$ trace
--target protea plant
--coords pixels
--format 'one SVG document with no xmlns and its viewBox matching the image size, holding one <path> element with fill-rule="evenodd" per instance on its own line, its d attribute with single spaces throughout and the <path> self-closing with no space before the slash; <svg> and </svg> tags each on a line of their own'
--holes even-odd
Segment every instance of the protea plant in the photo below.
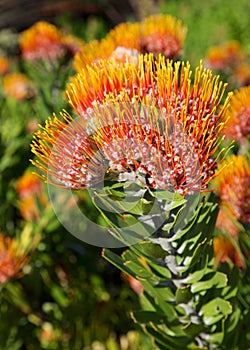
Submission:
<svg viewBox="0 0 250 350">
<path fill-rule="evenodd" d="M 139 55 L 137 65 L 129 61 L 116 63 L 112 60 L 100 60 L 82 68 L 68 85 L 66 93 L 69 105 L 76 111 L 76 118 L 63 111 L 60 117 L 49 118 L 45 125 L 34 136 L 32 150 L 38 158 L 31 162 L 41 170 L 43 179 L 54 186 L 75 193 L 88 190 L 94 205 L 106 221 L 105 235 L 96 236 L 94 229 L 98 230 L 98 222 L 88 236 L 95 235 L 95 243 L 104 247 L 103 256 L 125 274 L 140 282 L 141 289 L 139 295 L 142 309 L 138 311 L 132 310 L 132 318 L 152 337 L 153 347 L 161 349 L 238 349 L 239 341 L 244 348 L 249 345 L 247 337 L 243 337 L 248 315 L 247 306 L 249 301 L 242 302 L 238 284 L 242 272 L 238 266 L 216 265 L 214 257 L 213 236 L 220 203 L 219 196 L 213 193 L 214 176 L 219 176 L 218 166 L 231 146 L 224 144 L 223 130 L 229 118 L 227 113 L 231 94 L 225 95 L 226 85 L 200 64 L 193 74 L 189 63 L 168 60 L 162 55 L 147 54 Z M 109 247 L 124 247 L 120 255 Z M 78 234 L 83 241 L 87 236 Z M 110 235 L 114 240 L 110 244 Z"/>
</svg>

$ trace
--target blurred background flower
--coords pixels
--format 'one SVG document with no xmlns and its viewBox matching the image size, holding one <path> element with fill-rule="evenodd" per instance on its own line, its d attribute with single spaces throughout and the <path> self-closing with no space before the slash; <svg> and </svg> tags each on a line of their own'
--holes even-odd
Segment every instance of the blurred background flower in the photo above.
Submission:
<svg viewBox="0 0 250 350">
<path fill-rule="evenodd" d="M 219 235 L 221 236 L 215 236 L 213 240 L 213 246 L 214 250 L 215 262 L 217 266 L 221 264 L 226 262 L 227 263 L 232 264 L 232 263 L 240 268 L 244 268 L 244 261 L 238 245 L 236 241 L 231 238 L 227 236 Z"/>
<path fill-rule="evenodd" d="M 6 74 L 9 70 L 10 66 L 10 62 L 7 57 L 4 56 L 0 56 L 0 75 L 2 75 Z"/>
<path fill-rule="evenodd" d="M 222 206 L 226 208 L 232 216 L 237 218 L 241 222 L 250 225 L 250 170 L 249 161 L 246 156 L 238 155 L 232 155 L 227 157 L 219 170 L 219 174 L 216 179 L 216 183 L 218 194 L 222 202 Z"/>
<path fill-rule="evenodd" d="M 3 78 L 3 89 L 6 96 L 14 98 L 19 101 L 33 97 L 35 93 L 35 91 L 32 83 L 26 75 L 21 73 L 7 73 Z"/>
<path fill-rule="evenodd" d="M 20 34 L 19 38 L 21 53 L 23 58 L 29 61 L 47 60 L 53 62 L 68 54 L 74 55 L 80 48 L 83 43 L 81 39 L 76 38 L 72 35 L 66 35 L 54 25 L 44 21 L 39 21 L 29 28 L 24 31 Z"/>
<path fill-rule="evenodd" d="M 18 236 L 13 238 L 3 233 L 0 234 L 0 284 L 6 284 L 10 279 L 21 277 L 23 274 L 23 268 L 29 261 L 30 255 L 37 245 L 39 241 L 40 237 L 38 235 L 35 237 L 28 226 Z"/>
<path fill-rule="evenodd" d="M 182 53 L 183 45 L 187 30 L 186 26 L 182 24 L 180 20 L 170 15 L 157 14 L 146 18 L 138 22 L 128 22 L 119 24 L 114 28 L 100 41 L 95 41 L 84 45 L 80 51 L 76 56 L 74 60 L 74 67 L 79 72 L 88 64 L 93 62 L 97 64 L 100 59 L 113 59 L 118 62 L 124 62 L 128 61 L 135 64 L 138 62 L 138 55 L 142 53 L 153 53 L 157 58 L 157 55 L 161 54 L 170 59 L 176 59 L 181 56 Z"/>
<path fill-rule="evenodd" d="M 30 171 L 27 171 L 16 181 L 15 186 L 17 192 L 19 196 L 18 205 L 20 212 L 24 219 L 28 221 L 33 220 L 37 220 L 41 219 L 41 214 L 40 210 L 41 206 L 45 208 L 48 204 L 48 198 L 46 197 L 44 189 L 40 179 L 34 174 Z"/>
<path fill-rule="evenodd" d="M 227 137 L 235 140 L 238 144 L 244 148 L 248 148 L 248 142 L 247 140 L 250 134 L 250 86 L 245 86 L 247 87 L 242 87 L 238 90 L 235 91 L 231 101 L 230 106 L 228 113 L 230 116 L 230 120 L 225 129 L 225 133 Z"/>
</svg>

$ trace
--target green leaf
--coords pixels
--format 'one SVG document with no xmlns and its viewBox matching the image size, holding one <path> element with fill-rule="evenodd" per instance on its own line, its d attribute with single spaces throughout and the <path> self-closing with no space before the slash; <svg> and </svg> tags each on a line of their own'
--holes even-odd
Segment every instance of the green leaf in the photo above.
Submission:
<svg viewBox="0 0 250 350">
<path fill-rule="evenodd" d="M 235 331 L 236 328 L 239 323 L 241 316 L 242 311 L 241 310 L 237 305 L 238 304 L 234 303 L 233 308 L 234 308 L 233 311 L 227 319 L 226 322 L 226 327 L 227 333 Z"/>
<path fill-rule="evenodd" d="M 163 313 L 157 312 L 159 313 L 157 313 L 153 311 L 137 311 L 133 312 L 133 317 L 136 322 L 140 324 L 147 324 L 151 323 L 158 324 L 163 324 L 166 322 L 166 318 Z"/>
<path fill-rule="evenodd" d="M 222 288 L 226 286 L 228 281 L 227 276 L 223 273 L 219 272 L 215 272 L 205 276 L 206 280 L 198 282 L 195 283 L 191 285 L 191 289 L 192 293 L 196 293 L 206 290 L 214 288 Z"/>
<path fill-rule="evenodd" d="M 27 314 L 32 312 L 31 307 L 26 299 L 26 297 L 23 290 L 22 285 L 18 282 L 8 281 L 4 286 L 7 292 L 6 298 L 10 298 L 11 302 L 19 308 L 22 312 Z"/>
<path fill-rule="evenodd" d="M 192 338 L 193 338 L 206 330 L 206 327 L 203 325 L 199 324 L 195 324 L 190 322 L 191 323 L 189 323 L 183 328 L 188 335 Z M 192 349 L 194 348 L 192 347 L 191 347 Z"/>
<path fill-rule="evenodd" d="M 190 287 L 181 287 L 176 290 L 175 299 L 177 304 L 185 303 L 185 304 L 189 302 L 192 298 L 193 295 L 192 294 L 190 290 Z"/>
<path fill-rule="evenodd" d="M 131 270 L 124 265 L 124 260 L 118 255 L 112 252 L 111 250 L 107 249 L 103 249 L 102 254 L 102 255 L 105 259 L 111 263 L 120 270 L 128 274 L 133 277 L 134 277 L 132 273 L 131 274 Z"/>
<path fill-rule="evenodd" d="M 202 315 L 205 325 L 212 325 L 224 318 L 232 312 L 232 308 L 231 304 L 227 301 L 218 297 L 217 297 L 206 304 L 202 306 L 200 311 Z"/>
<path fill-rule="evenodd" d="M 68 298 L 65 295 L 62 290 L 59 286 L 54 285 L 51 289 L 51 294 L 54 299 L 60 306 L 64 307 L 68 307 L 70 303 Z"/>
<path fill-rule="evenodd" d="M 156 198 L 161 200 L 165 200 L 166 202 L 171 203 L 175 202 L 177 206 L 179 206 L 186 202 L 186 199 L 182 196 L 176 192 L 173 192 L 159 189 L 155 190 L 152 190 L 151 188 L 150 193 L 151 195 Z"/>
<path fill-rule="evenodd" d="M 182 283 L 188 284 L 192 285 L 192 284 L 196 283 L 201 280 L 204 275 L 204 274 L 209 271 L 207 271 L 202 268 L 199 270 L 197 270 L 193 272 L 190 272 L 186 278 L 182 279 Z"/>
<path fill-rule="evenodd" d="M 154 307 L 155 309 L 160 311 L 164 313 L 166 316 L 169 323 L 170 323 L 177 320 L 177 314 L 172 304 L 172 303 L 167 302 L 162 294 L 158 289 L 153 286 L 146 280 L 141 280 L 141 284 L 142 284 L 144 288 L 144 292 L 145 296 L 150 302 Z"/>
<path fill-rule="evenodd" d="M 145 326 L 148 333 L 152 335 L 154 339 L 156 344 L 158 345 L 160 349 L 165 350 L 182 350 L 186 348 L 188 343 L 190 342 L 190 338 L 187 336 L 176 336 L 168 335 L 165 331 L 161 330 L 161 328 L 154 324 L 150 324 L 150 325 Z"/>
<path fill-rule="evenodd" d="M 141 255 L 147 259 L 152 260 L 152 259 L 157 261 L 157 260 L 161 261 L 165 257 L 166 253 L 159 245 L 155 244 L 148 240 L 146 240 L 130 247 L 130 249 L 134 251 L 138 255 L 140 256 Z"/>
</svg>

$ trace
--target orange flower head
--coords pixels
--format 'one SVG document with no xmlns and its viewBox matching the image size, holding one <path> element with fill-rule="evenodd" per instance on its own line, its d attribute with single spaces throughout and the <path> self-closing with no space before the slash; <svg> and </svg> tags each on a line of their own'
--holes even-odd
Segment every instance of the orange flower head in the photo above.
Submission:
<svg viewBox="0 0 250 350">
<path fill-rule="evenodd" d="M 246 62 L 243 61 L 236 67 L 233 73 L 233 77 L 234 77 L 239 87 L 242 87 L 250 85 L 250 65 Z"/>
<path fill-rule="evenodd" d="M 3 56 L 0 56 L 0 75 L 4 75 L 4 74 L 8 73 L 10 66 L 10 62 L 8 58 Z"/>
<path fill-rule="evenodd" d="M 230 237 L 224 236 L 215 236 L 213 242 L 214 252 L 215 262 L 218 267 L 220 263 L 227 262 L 231 261 L 232 263 L 240 268 L 244 268 L 244 262 L 241 254 L 237 245 L 237 241 L 232 240 Z"/>
<path fill-rule="evenodd" d="M 27 171 L 16 181 L 15 188 L 19 196 L 19 209 L 21 214 L 25 220 L 31 221 L 40 217 L 39 210 L 37 206 L 37 200 L 45 207 L 47 204 L 47 199 L 44 193 L 43 187 L 41 182 L 39 178 L 34 174 L 29 171 Z"/>
<path fill-rule="evenodd" d="M 137 59 L 139 51 L 139 45 L 138 38 L 139 28 L 138 24 L 126 23 L 122 23 L 113 29 L 106 37 L 99 41 L 97 40 L 92 41 L 86 44 L 81 48 L 80 52 L 76 54 L 73 64 L 76 71 L 80 72 L 87 65 L 94 63 L 98 64 L 102 59 L 109 60 L 114 60 L 119 63 L 120 62 L 131 61 L 137 63 L 138 59 Z"/>
<path fill-rule="evenodd" d="M 228 124 L 225 129 L 225 133 L 227 137 L 235 139 L 239 144 L 245 143 L 245 138 L 250 135 L 250 86 L 246 86 L 248 87 L 243 87 L 236 91 L 235 92 L 231 100 L 230 107 L 227 113 L 231 115 L 230 120 Z"/>
<path fill-rule="evenodd" d="M 55 26 L 47 22 L 43 21 L 39 21 L 29 28 L 21 33 L 19 41 L 22 54 L 23 58 L 30 61 L 43 60 L 55 61 L 56 60 L 65 54 L 65 49 L 63 41 L 63 36 L 60 30 Z"/>
<path fill-rule="evenodd" d="M 19 101 L 30 98 L 34 96 L 34 90 L 32 84 L 32 83 L 28 78 L 27 76 L 21 73 L 7 73 L 3 78 L 3 89 L 6 96 L 7 97 L 12 97 Z"/>
<path fill-rule="evenodd" d="M 19 277 L 22 275 L 21 270 L 24 265 L 28 262 L 27 252 L 24 247 L 21 239 L 13 239 L 4 235 L 2 232 L 0 235 L 0 285 L 6 283 L 10 279 L 14 277 Z"/>
<path fill-rule="evenodd" d="M 108 33 L 107 37 L 100 41 L 96 41 L 86 44 L 76 56 L 74 60 L 74 68 L 79 72 L 87 65 L 98 62 L 103 59 L 110 60 L 108 59 L 114 60 L 119 63 L 127 61 L 136 65 L 138 62 L 138 55 L 141 53 L 148 53 L 152 52 L 156 57 L 160 53 L 169 59 L 176 58 L 181 55 L 183 43 L 186 35 L 186 28 L 180 21 L 169 15 L 165 15 L 153 15 L 139 22 L 129 23 L 131 22 L 122 23 L 118 25 Z"/>
<path fill-rule="evenodd" d="M 249 225 L 250 225 L 250 167 L 247 159 L 245 156 L 237 155 L 239 156 L 231 155 L 221 163 L 216 180 L 217 192 L 220 197 L 222 201 L 222 205 L 228 210 L 231 215 L 235 217 L 239 220 Z"/>
<path fill-rule="evenodd" d="M 206 56 L 207 64 L 210 69 L 218 70 L 224 72 L 228 72 L 228 69 L 231 69 L 232 67 L 236 67 L 243 59 L 245 55 L 242 49 L 241 44 L 237 41 L 230 41 L 220 45 L 211 47 L 208 51 Z"/>
<path fill-rule="evenodd" d="M 123 47 L 127 49 L 134 49 L 139 51 L 140 49 L 141 24 L 141 22 L 124 22 L 126 23 L 121 23 L 116 26 L 108 33 L 107 38 L 114 41 L 115 47 Z"/>
<path fill-rule="evenodd" d="M 32 145 L 32 150 L 39 159 L 33 162 L 44 173 L 48 173 L 52 179 L 47 180 L 62 186 L 76 189 L 89 187 L 101 180 L 105 174 L 114 174 L 120 182 L 124 179 L 136 179 L 146 186 L 156 188 L 173 189 L 183 195 L 198 191 L 204 191 L 213 177 L 220 154 L 214 155 L 222 140 L 220 134 L 226 121 L 225 115 L 230 99 L 226 98 L 223 106 L 219 106 L 226 86 L 200 65 L 191 80 L 190 64 L 181 62 L 166 61 L 164 56 L 160 56 L 156 61 L 151 53 L 150 55 L 140 55 L 138 68 L 128 62 L 117 65 L 110 61 L 101 61 L 99 65 L 93 64 L 73 78 L 67 92 L 70 104 L 80 116 L 76 121 L 65 113 L 61 114 L 65 121 L 61 121 L 56 117 L 49 119 L 44 127 L 36 133 Z"/>
<path fill-rule="evenodd" d="M 175 18 L 170 15 L 159 14 L 157 15 L 153 15 L 147 18 L 142 21 L 141 26 L 140 51 L 143 53 L 148 52 L 148 53 L 152 52 L 156 56 L 160 54 L 164 55 L 166 58 L 171 59 L 178 58 L 182 54 L 183 44 L 186 36 L 187 30 L 186 26 L 183 25 L 181 21 Z"/>
</svg>

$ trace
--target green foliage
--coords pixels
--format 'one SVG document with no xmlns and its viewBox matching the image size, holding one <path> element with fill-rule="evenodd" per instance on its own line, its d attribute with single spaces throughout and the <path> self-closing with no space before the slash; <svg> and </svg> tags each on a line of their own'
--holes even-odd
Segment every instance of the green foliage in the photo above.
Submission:
<svg viewBox="0 0 250 350">
<path fill-rule="evenodd" d="M 173 210 L 165 225 L 153 236 L 144 241 L 132 246 L 120 256 L 105 248 L 103 256 L 123 272 L 140 281 L 144 291 L 141 297 L 141 304 L 142 310 L 133 312 L 133 318 L 135 322 L 142 326 L 143 330 L 152 336 L 159 349 L 206 349 L 227 349 L 231 347 L 233 337 L 240 333 L 248 315 L 243 313 L 246 306 L 242 307 L 241 302 L 242 296 L 239 286 L 240 274 L 238 269 L 218 271 L 214 263 L 212 241 L 212 237 L 217 214 L 217 206 L 211 198 L 202 198 L 196 209 L 183 228 L 176 229 L 177 219 L 184 207 L 180 207 L 178 211 Z M 249 347 L 248 339 L 241 333 L 241 342 Z M 238 338 L 233 341 L 236 350 L 241 348 L 237 346 Z M 246 310 L 250 309 L 248 304 Z"/>
</svg>

